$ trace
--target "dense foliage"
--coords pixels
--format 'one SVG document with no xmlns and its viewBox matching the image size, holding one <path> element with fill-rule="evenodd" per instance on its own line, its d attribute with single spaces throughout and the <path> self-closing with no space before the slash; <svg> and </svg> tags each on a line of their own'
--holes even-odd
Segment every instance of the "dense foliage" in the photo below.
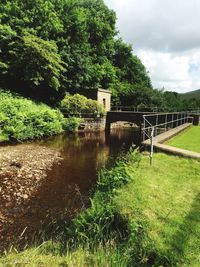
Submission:
<svg viewBox="0 0 200 267">
<path fill-rule="evenodd" d="M 63 125 L 63 129 L 67 132 L 68 132 L 72 133 L 76 131 L 80 125 L 82 121 L 82 119 L 81 118 L 72 116 L 73 117 L 70 117 L 66 119 L 65 120 Z"/>
<path fill-rule="evenodd" d="M 196 100 L 183 100 L 175 93 L 164 93 L 161 91 L 153 90 L 149 76 L 144 66 L 138 57 L 133 54 L 132 47 L 126 44 L 116 36 L 116 14 L 106 6 L 103 0 L 30 0 L 26 1 L 16 0 L 2 0 L 0 7 L 0 87 L 23 93 L 23 95 L 31 97 L 55 105 L 57 101 L 63 98 L 66 92 L 71 92 L 76 93 L 79 89 L 94 88 L 100 87 L 112 90 L 112 101 L 113 105 L 122 105 L 146 107 L 154 106 L 160 107 L 185 109 L 199 107 L 200 103 Z"/>
<path fill-rule="evenodd" d="M 0 77 L 1 85 L 5 88 L 10 88 L 15 91 L 20 91 L 25 95 L 31 96 L 52 103 L 56 100 L 63 97 L 65 91 L 88 87 L 93 88 L 99 87 L 112 89 L 115 102 L 120 103 L 124 88 L 128 87 L 132 91 L 135 85 L 147 88 L 151 88 L 150 80 L 143 65 L 137 57 L 132 54 L 132 48 L 124 43 L 121 39 L 115 39 L 116 34 L 115 23 L 116 19 L 115 14 L 112 10 L 109 10 L 102 0 L 62 0 L 58 1 L 54 0 L 31 0 L 27 1 L 13 0 L 3 0 L 0 9 L 0 32 L 1 36 L 0 45 Z"/>
<path fill-rule="evenodd" d="M 82 114 L 83 114 L 94 117 L 101 116 L 105 114 L 105 111 L 102 105 L 96 101 L 91 99 L 89 99 L 84 96 L 79 94 L 74 94 L 76 95 L 68 95 L 61 101 L 60 106 L 61 109 L 63 113 L 68 115 L 69 116 L 79 116 Z"/>
<path fill-rule="evenodd" d="M 174 110 L 182 111 L 185 110 L 192 110 L 199 109 L 200 107 L 200 98 L 194 98 L 184 99 L 181 94 L 174 92 L 164 91 L 166 92 L 161 92 L 164 100 L 164 104 L 165 110 L 173 111 Z"/>
<path fill-rule="evenodd" d="M 25 99 L 24 98 L 0 91 L 0 136 L 6 139 L 23 140 L 28 139 L 39 138 L 43 136 L 48 136 L 54 134 L 59 133 L 63 131 L 62 124 L 63 126 L 63 115 L 58 111 L 52 109 L 44 104 L 35 104 L 33 101 Z"/>
</svg>

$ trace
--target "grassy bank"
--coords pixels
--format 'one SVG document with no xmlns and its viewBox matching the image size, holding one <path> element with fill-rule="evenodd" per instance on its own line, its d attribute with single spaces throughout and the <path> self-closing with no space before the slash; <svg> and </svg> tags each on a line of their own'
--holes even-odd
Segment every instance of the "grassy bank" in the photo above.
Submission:
<svg viewBox="0 0 200 267">
<path fill-rule="evenodd" d="M 200 189 L 200 164 L 193 160 L 179 158 L 162 154 L 155 154 L 152 168 L 150 167 L 148 157 L 144 155 L 141 159 L 135 152 L 131 152 L 125 157 L 121 158 L 112 170 L 103 170 L 100 175 L 96 191 L 91 201 L 91 207 L 74 219 L 67 227 L 64 223 L 56 223 L 56 235 L 40 246 L 27 249 L 23 252 L 17 253 L 9 253 L 0 259 L 0 266 L 82 266 L 166 266 L 199 266 L 200 261 L 199 254 L 200 242 L 199 238 L 200 234 L 200 199 L 199 195 Z"/>
<path fill-rule="evenodd" d="M 167 144 L 171 146 L 180 148 L 193 151 L 195 152 L 199 152 L 200 154 L 200 126 L 191 126 L 190 128 L 186 129 L 186 130 L 175 137 L 167 142 Z"/>
<path fill-rule="evenodd" d="M 161 260 L 165 262 L 164 266 L 172 265 L 185 266 L 200 266 L 200 174 L 200 166 L 198 162 L 193 160 L 159 154 L 155 154 L 152 167 L 149 166 L 149 161 L 147 157 L 143 157 L 140 164 L 140 168 L 135 171 L 135 182 L 123 187 L 118 194 L 115 200 L 120 211 L 124 216 L 128 216 L 131 220 L 135 218 L 135 207 L 138 206 L 142 209 L 142 213 L 148 223 L 148 236 L 151 240 L 152 248 L 154 251 L 155 266 L 159 266 Z M 135 192 L 140 191 L 140 198 L 136 197 Z"/>
</svg>

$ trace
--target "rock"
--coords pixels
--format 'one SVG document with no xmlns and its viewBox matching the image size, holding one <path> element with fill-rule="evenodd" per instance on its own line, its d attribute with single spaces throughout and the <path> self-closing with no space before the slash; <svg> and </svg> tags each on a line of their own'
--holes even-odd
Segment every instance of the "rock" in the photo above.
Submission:
<svg viewBox="0 0 200 267">
<path fill-rule="evenodd" d="M 22 166 L 22 164 L 18 162 L 14 161 L 12 162 L 11 162 L 10 166 L 15 166 L 13 167 L 21 168 Z"/>
</svg>

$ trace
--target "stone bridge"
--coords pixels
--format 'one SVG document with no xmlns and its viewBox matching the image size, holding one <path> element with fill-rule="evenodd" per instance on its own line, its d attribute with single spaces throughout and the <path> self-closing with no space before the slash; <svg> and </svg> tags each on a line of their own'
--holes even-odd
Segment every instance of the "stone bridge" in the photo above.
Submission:
<svg viewBox="0 0 200 267">
<path fill-rule="evenodd" d="M 141 126 L 141 125 L 143 121 L 143 115 L 147 114 L 145 112 L 141 112 L 123 111 L 109 111 L 108 113 L 107 111 L 106 122 L 106 129 L 110 129 L 112 123 L 120 121 L 124 121 L 133 123 L 137 125 L 137 126 Z"/>
<path fill-rule="evenodd" d="M 133 123 L 140 127 L 142 127 L 143 121 L 144 123 L 143 115 L 149 115 L 153 114 L 147 118 L 149 119 L 148 120 L 152 125 L 156 125 L 170 122 L 174 120 L 174 123 L 172 124 L 172 128 L 178 126 L 176 121 L 181 118 L 182 114 L 188 114 L 188 116 L 193 117 L 193 124 L 197 125 L 199 124 L 199 120 L 200 114 L 191 114 L 187 112 L 178 112 L 168 113 L 148 112 L 143 112 L 123 111 L 109 111 L 108 113 L 107 111 L 106 122 L 106 129 L 109 130 L 111 126 L 112 123 L 119 121 L 124 121 Z M 159 114 L 158 118 L 157 116 L 152 116 L 157 114 Z"/>
</svg>

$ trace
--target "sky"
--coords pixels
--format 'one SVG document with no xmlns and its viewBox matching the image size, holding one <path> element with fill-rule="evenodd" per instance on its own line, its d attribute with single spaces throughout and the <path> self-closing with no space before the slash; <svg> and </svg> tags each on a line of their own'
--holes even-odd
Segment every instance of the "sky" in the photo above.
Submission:
<svg viewBox="0 0 200 267">
<path fill-rule="evenodd" d="M 165 90 L 176 91 L 182 93 L 193 90 L 200 89 L 200 0 L 104 0 L 108 7 L 116 12 L 117 18 L 117 28 L 119 31 L 119 36 L 127 43 L 131 44 L 133 48 L 133 53 L 137 55 L 145 66 L 149 73 L 154 88 L 165 88 Z"/>
</svg>

